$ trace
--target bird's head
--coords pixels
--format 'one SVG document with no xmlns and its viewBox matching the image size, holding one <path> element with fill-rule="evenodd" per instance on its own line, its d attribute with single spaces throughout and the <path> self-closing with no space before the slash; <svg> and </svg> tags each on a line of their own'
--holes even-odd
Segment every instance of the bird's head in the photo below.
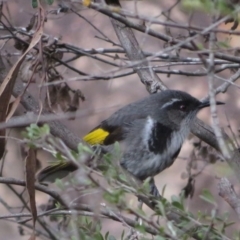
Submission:
<svg viewBox="0 0 240 240">
<path fill-rule="evenodd" d="M 206 107 L 210 106 L 210 102 L 206 101 L 202 102 L 197 99 L 193 97 L 189 94 L 185 92 L 179 91 L 170 90 L 166 90 L 164 94 L 164 92 L 162 92 L 161 106 L 161 111 L 164 116 L 165 116 L 165 120 L 170 122 L 171 125 L 174 125 L 174 127 L 179 127 L 183 124 L 191 124 L 192 121 L 200 110 Z M 217 105 L 225 104 L 221 102 L 216 102 Z"/>
</svg>

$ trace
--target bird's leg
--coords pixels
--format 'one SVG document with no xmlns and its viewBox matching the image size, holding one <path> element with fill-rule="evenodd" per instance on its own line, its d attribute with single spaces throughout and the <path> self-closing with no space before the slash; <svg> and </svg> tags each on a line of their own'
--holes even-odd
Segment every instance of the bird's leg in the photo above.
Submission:
<svg viewBox="0 0 240 240">
<path fill-rule="evenodd" d="M 100 145 L 95 145 L 93 146 L 92 147 L 93 151 L 93 155 L 98 156 L 99 156 L 104 153 L 105 153 L 105 152 L 102 146 Z"/>
<path fill-rule="evenodd" d="M 143 219 L 139 218 L 139 216 L 136 216 L 135 219 L 135 221 L 139 223 L 140 226 L 142 224 L 142 220 Z M 138 197 L 138 209 L 142 209 L 143 203 Z M 132 229 L 131 228 L 130 235 L 134 235 L 134 230 Z"/>
<path fill-rule="evenodd" d="M 152 177 L 149 182 L 150 188 L 150 195 L 151 193 L 154 197 L 159 198 L 160 198 L 160 195 L 158 190 L 155 184 L 154 178 Z M 159 217 L 158 215 L 157 222 L 159 225 Z"/>
<path fill-rule="evenodd" d="M 152 177 L 151 177 L 149 182 L 150 188 L 150 195 L 151 193 L 154 197 L 159 198 L 160 196 L 159 192 L 155 184 L 154 178 Z M 138 200 L 138 208 L 141 209 L 143 204 L 143 203 L 139 198 Z M 138 221 L 139 219 L 137 216 L 135 220 Z"/>
<path fill-rule="evenodd" d="M 152 176 L 149 182 L 150 188 L 150 195 L 151 193 L 154 197 L 159 198 L 160 196 L 159 192 L 155 184 L 154 178 Z"/>
</svg>

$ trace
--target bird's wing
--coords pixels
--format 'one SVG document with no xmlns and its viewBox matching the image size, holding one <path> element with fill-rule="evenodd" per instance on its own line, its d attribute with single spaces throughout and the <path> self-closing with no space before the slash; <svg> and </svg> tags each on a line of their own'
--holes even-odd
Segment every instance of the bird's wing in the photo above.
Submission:
<svg viewBox="0 0 240 240">
<path fill-rule="evenodd" d="M 87 134 L 83 139 L 91 145 L 99 144 L 104 145 L 109 145 L 115 142 L 115 141 L 119 141 L 123 140 L 125 136 L 126 130 L 134 121 L 141 119 L 145 119 L 153 114 L 155 110 L 159 108 L 158 94 L 154 94 L 147 97 L 137 102 L 129 104 L 126 106 L 120 109 Z"/>
<path fill-rule="evenodd" d="M 112 125 L 107 121 L 108 120 L 102 122 L 102 123 L 91 131 L 86 135 L 83 138 L 84 141 L 91 145 L 97 145 L 95 144 L 106 145 L 110 145 L 117 141 L 121 141 L 124 139 L 129 128 L 135 121 L 133 118 L 130 118 L 120 122 L 119 121 L 114 123 L 116 124 Z M 138 119 L 143 116 L 135 116 L 135 118 L 139 118 Z"/>
<path fill-rule="evenodd" d="M 104 121 L 98 126 L 91 131 L 83 138 L 85 142 L 89 143 L 91 145 L 99 144 L 104 145 L 110 145 L 116 141 L 120 141 L 124 139 L 125 130 L 135 121 L 139 119 L 146 119 L 150 115 L 152 115 L 152 112 L 159 107 L 157 99 L 156 100 L 157 95 L 152 95 L 137 102 L 129 104 L 126 106 L 120 109 L 109 117 L 109 118 Z"/>
</svg>

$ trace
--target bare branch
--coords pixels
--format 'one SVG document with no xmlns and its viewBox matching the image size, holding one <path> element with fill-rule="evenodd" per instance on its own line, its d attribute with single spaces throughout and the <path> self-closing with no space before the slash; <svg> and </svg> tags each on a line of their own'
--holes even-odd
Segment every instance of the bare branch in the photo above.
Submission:
<svg viewBox="0 0 240 240">
<path fill-rule="evenodd" d="M 220 196 L 230 205 L 237 214 L 237 215 L 240 220 L 240 198 L 236 193 L 233 187 L 233 186 L 227 178 L 221 178 L 219 181 L 218 185 L 219 195 Z"/>
</svg>

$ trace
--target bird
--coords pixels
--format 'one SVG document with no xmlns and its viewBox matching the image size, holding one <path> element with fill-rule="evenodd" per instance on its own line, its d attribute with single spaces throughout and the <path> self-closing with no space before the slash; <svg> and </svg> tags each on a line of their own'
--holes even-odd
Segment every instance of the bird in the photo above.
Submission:
<svg viewBox="0 0 240 240">
<path fill-rule="evenodd" d="M 154 182 L 154 176 L 171 166 L 177 157 L 185 140 L 189 135 L 191 126 L 198 112 L 204 108 L 210 106 L 209 100 L 201 101 L 192 96 L 186 92 L 175 90 L 166 90 L 148 96 L 136 102 L 131 103 L 123 107 L 104 120 L 96 127 L 82 138 L 85 142 L 93 146 L 98 145 L 107 146 L 112 145 L 116 142 L 121 143 L 121 147 L 122 155 L 120 160 L 120 165 L 131 174 L 141 181 L 150 178 L 150 193 L 155 196 L 159 196 L 158 190 Z M 68 162 L 63 163 L 59 162 L 42 170 L 38 176 L 39 181 L 43 181 L 50 175 L 59 172 L 72 172 L 78 168 L 72 163 Z M 217 101 L 216 104 L 219 105 L 225 103 Z"/>
</svg>

